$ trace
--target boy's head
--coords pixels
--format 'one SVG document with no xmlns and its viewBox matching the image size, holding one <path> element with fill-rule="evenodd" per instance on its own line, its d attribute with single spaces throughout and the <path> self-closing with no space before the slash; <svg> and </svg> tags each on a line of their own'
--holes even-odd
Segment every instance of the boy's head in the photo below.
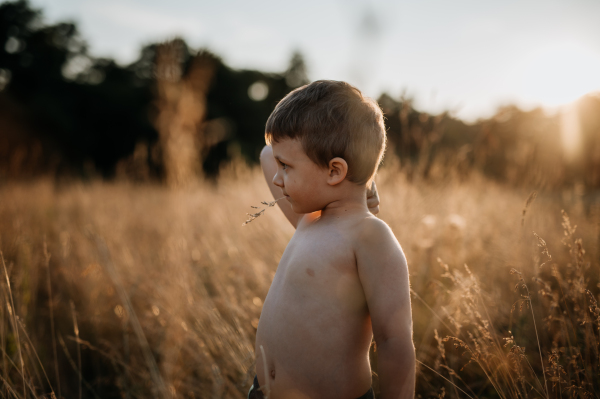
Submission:
<svg viewBox="0 0 600 399">
<path fill-rule="evenodd" d="M 356 88 L 347 83 L 338 81 L 320 80 L 294 90 L 279 102 L 267 121 L 265 137 L 268 144 L 288 139 L 298 140 L 307 156 L 317 165 L 326 168 L 330 160 L 337 157 L 343 158 L 349 164 L 346 179 L 357 184 L 366 184 L 374 175 L 383 156 L 386 142 L 386 137 L 382 111 L 376 102 L 365 96 Z"/>
</svg>

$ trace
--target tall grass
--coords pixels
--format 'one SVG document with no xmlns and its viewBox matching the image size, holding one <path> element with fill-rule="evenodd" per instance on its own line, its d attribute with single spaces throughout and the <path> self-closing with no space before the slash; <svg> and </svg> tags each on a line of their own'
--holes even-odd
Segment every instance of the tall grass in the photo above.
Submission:
<svg viewBox="0 0 600 399">
<path fill-rule="evenodd" d="M 159 186 L 96 182 L 56 185 L 46 182 L 4 184 L 0 189 L 0 249 L 2 253 L 2 306 L 0 311 L 1 389 L 2 397 L 127 398 L 166 397 L 213 398 L 244 398 L 254 373 L 254 339 L 261 308 L 280 257 L 294 231 L 277 209 L 270 209 L 248 226 L 241 227 L 252 205 L 271 198 L 260 172 L 233 165 L 217 184 L 206 183 L 172 191 Z M 530 192 L 496 184 L 474 175 L 460 181 L 451 178 L 433 183 L 408 182 L 398 170 L 390 166 L 380 173 L 381 218 L 390 224 L 408 257 L 413 295 L 414 340 L 419 364 L 416 394 L 420 397 L 524 398 L 593 397 L 600 396 L 598 282 L 598 205 L 577 190 L 539 193 L 529 202 Z"/>
</svg>

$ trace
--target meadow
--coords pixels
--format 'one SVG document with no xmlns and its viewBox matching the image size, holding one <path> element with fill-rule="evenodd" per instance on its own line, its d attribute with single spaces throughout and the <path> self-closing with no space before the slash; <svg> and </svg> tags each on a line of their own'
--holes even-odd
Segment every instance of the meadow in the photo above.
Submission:
<svg viewBox="0 0 600 399">
<path fill-rule="evenodd" d="M 223 172 L 218 182 L 204 182 L 181 189 L 122 181 L 4 183 L 0 188 L 0 233 L 2 306 L 0 312 L 1 396 L 9 398 L 118 398 L 176 397 L 189 398 L 244 398 L 254 375 L 254 339 L 262 304 L 282 253 L 294 230 L 275 206 L 245 227 L 246 212 L 271 197 L 260 171 L 234 163 Z M 428 180 L 409 179 L 399 168 L 388 164 L 377 177 L 381 203 L 380 217 L 390 225 L 406 253 L 410 270 L 415 345 L 418 361 L 417 398 L 597 398 L 600 394 L 599 226 L 600 202 L 578 185 L 551 191 L 491 182 L 475 173 Z M 375 388 L 377 392 L 376 345 L 371 346 Z"/>
</svg>

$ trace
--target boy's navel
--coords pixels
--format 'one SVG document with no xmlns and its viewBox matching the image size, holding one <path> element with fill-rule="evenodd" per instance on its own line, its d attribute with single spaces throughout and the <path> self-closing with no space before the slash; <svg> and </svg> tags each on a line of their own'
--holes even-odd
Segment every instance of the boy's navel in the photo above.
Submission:
<svg viewBox="0 0 600 399">
<path fill-rule="evenodd" d="M 310 269 L 312 268 L 308 268 L 307 267 L 306 272 L 309 276 L 314 277 L 315 274 L 314 270 Z"/>
</svg>

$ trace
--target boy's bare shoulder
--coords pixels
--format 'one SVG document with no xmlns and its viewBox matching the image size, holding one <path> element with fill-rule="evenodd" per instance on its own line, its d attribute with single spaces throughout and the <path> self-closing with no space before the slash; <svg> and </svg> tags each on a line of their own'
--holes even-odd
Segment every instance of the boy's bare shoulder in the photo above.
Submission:
<svg viewBox="0 0 600 399">
<path fill-rule="evenodd" d="M 373 241 L 378 242 L 382 240 L 390 240 L 398 244 L 394 234 L 390 227 L 382 220 L 372 215 L 370 215 L 360 220 L 356 227 L 356 236 L 358 245 L 367 245 Z"/>
<path fill-rule="evenodd" d="M 370 272 L 389 267 L 407 269 L 406 259 L 402 249 L 391 228 L 382 220 L 374 216 L 370 216 L 363 219 L 357 227 L 355 236 L 354 249 L 359 268 L 360 269 L 367 264 Z"/>
</svg>

